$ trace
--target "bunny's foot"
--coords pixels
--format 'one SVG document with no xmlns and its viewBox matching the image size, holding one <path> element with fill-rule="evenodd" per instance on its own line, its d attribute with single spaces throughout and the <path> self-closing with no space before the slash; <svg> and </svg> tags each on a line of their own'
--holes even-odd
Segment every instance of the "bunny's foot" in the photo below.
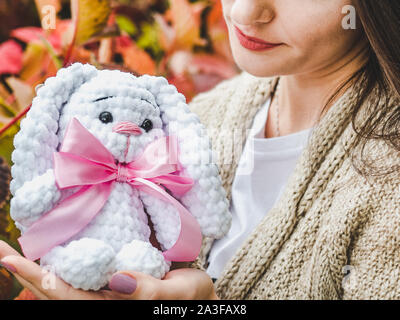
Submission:
<svg viewBox="0 0 400 320">
<path fill-rule="evenodd" d="M 51 251 L 41 258 L 41 266 L 47 266 L 59 277 L 76 288 L 87 290 L 98 290 L 107 284 L 114 270 L 114 264 L 115 252 L 111 246 L 100 240 L 89 238 L 80 238 L 82 239 L 72 241 L 65 246 L 58 246 L 52 249 Z"/>
<path fill-rule="evenodd" d="M 138 240 L 134 240 L 128 244 L 125 244 L 118 253 L 115 258 L 115 267 L 118 272 L 123 270 L 130 271 L 137 271 L 151 275 L 156 278 L 160 279 L 164 277 L 165 273 L 169 271 L 171 262 L 164 259 L 164 257 L 159 250 L 151 245 L 151 243 Z"/>
</svg>

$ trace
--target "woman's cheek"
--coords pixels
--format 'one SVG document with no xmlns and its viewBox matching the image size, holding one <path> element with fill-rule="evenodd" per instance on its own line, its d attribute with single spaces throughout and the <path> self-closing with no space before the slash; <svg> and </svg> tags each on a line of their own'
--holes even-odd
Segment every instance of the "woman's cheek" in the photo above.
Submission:
<svg viewBox="0 0 400 320">
<path fill-rule="evenodd" d="M 287 42 L 286 41 L 288 53 L 297 66 L 295 71 L 300 72 L 320 67 L 329 62 L 338 55 L 343 54 L 346 47 L 353 41 L 349 41 L 352 35 L 344 30 L 341 25 L 341 16 L 335 15 L 336 16 L 315 14 L 312 19 L 308 20 L 298 16 L 286 16 L 287 19 L 281 23 L 287 27 L 283 27 Z"/>
</svg>

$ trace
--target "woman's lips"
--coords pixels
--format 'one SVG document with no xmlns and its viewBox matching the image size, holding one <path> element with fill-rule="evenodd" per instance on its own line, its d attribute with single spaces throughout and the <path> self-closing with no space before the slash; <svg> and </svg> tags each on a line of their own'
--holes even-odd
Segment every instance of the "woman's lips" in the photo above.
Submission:
<svg viewBox="0 0 400 320">
<path fill-rule="evenodd" d="M 269 43 L 257 38 L 246 36 L 240 29 L 235 26 L 234 25 L 235 31 L 241 45 L 246 48 L 250 50 L 259 51 L 268 50 L 276 47 L 281 45 L 282 44 Z"/>
</svg>

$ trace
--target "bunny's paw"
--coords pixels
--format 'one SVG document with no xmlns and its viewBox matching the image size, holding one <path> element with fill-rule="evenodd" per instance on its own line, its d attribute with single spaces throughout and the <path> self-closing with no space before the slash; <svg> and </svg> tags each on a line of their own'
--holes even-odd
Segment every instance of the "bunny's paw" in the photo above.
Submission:
<svg viewBox="0 0 400 320">
<path fill-rule="evenodd" d="M 113 274 L 114 268 L 113 264 L 114 262 L 115 252 L 111 246 L 100 240 L 88 238 L 81 239 L 72 241 L 65 246 L 58 246 L 54 248 L 41 259 L 41 266 L 47 266 L 59 277 L 76 288 L 87 290 L 98 290 L 107 284 Z"/>
<path fill-rule="evenodd" d="M 138 240 L 133 240 L 133 241 L 123 246 L 116 256 L 115 261 L 115 266 L 117 271 L 137 271 L 151 275 L 156 278 L 160 279 L 164 277 L 165 273 L 169 271 L 171 262 L 165 260 L 161 252 L 156 248 L 151 245 L 151 243 Z"/>
</svg>

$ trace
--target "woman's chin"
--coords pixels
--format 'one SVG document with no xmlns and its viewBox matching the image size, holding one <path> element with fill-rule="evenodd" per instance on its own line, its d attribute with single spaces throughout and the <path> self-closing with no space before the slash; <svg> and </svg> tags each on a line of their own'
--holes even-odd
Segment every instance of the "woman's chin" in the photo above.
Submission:
<svg viewBox="0 0 400 320">
<path fill-rule="evenodd" d="M 275 69 L 267 68 L 260 68 L 255 65 L 250 64 L 249 61 L 245 61 L 241 62 L 242 61 L 237 61 L 236 63 L 237 65 L 241 70 L 246 72 L 256 77 L 271 77 L 279 75 L 281 75 L 280 71 Z"/>
<path fill-rule="evenodd" d="M 247 54 L 242 52 L 240 52 L 233 50 L 233 57 L 236 64 L 240 69 L 254 76 L 259 77 L 269 77 L 276 76 L 282 74 L 282 70 L 277 63 L 269 62 L 264 57 L 263 67 L 260 67 L 260 63 L 256 62 L 257 57 L 253 57 L 251 53 Z M 243 48 L 238 50 L 244 50 Z"/>
</svg>

